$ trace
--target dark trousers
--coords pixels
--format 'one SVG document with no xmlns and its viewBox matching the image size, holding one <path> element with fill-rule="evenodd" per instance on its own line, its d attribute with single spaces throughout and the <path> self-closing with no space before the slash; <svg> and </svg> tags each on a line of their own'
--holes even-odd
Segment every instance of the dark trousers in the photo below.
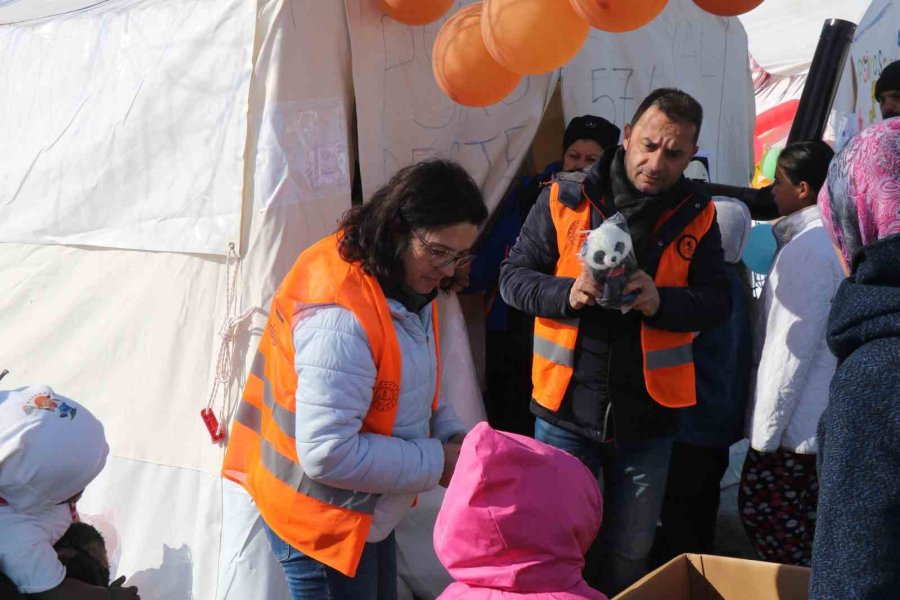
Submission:
<svg viewBox="0 0 900 600">
<path fill-rule="evenodd" d="M 673 447 L 661 517 L 661 527 L 657 530 L 652 563 L 657 566 L 683 553 L 712 553 L 713 549 L 720 498 L 720 483 L 729 463 L 729 448 L 707 448 L 676 442 Z"/>
<path fill-rule="evenodd" d="M 603 521 L 598 536 L 585 557 L 584 576 L 588 584 L 612 597 L 645 575 L 662 503 L 673 437 L 660 438 L 638 442 L 621 442 L 599 443 L 538 418 L 535 427 L 535 438 L 570 453 L 580 460 L 598 477 L 603 493 Z"/>
</svg>

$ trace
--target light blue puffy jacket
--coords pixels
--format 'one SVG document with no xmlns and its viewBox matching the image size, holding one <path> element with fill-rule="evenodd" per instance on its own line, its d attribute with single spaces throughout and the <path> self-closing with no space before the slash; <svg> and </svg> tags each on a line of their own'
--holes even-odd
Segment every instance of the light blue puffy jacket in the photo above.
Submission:
<svg viewBox="0 0 900 600">
<path fill-rule="evenodd" d="M 357 318 L 347 309 L 334 305 L 307 307 L 299 313 L 294 327 L 295 367 L 298 377 L 296 400 L 296 441 L 298 456 L 306 474 L 314 480 L 339 488 L 382 494 L 377 502 L 368 541 L 377 542 L 387 537 L 410 507 L 416 494 L 432 489 L 437 486 L 444 464 L 442 443 L 455 434 L 465 432 L 465 428 L 451 406 L 440 399 L 438 409 L 433 412 L 431 407 L 437 378 L 437 368 L 431 303 L 417 313 L 410 312 L 398 301 L 387 299 L 402 355 L 400 397 L 392 436 L 359 432 L 370 406 L 376 375 L 376 369 L 366 334 Z"/>
</svg>

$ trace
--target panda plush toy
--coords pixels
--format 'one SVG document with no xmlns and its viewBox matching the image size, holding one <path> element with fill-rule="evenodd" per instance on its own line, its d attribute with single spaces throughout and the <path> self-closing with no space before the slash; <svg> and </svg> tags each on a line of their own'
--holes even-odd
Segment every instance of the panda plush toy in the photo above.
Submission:
<svg viewBox="0 0 900 600">
<path fill-rule="evenodd" d="M 602 290 L 602 296 L 597 299 L 598 304 L 606 308 L 619 309 L 626 312 L 637 295 L 633 293 L 624 296 L 623 289 L 627 281 L 638 268 L 631 237 L 625 218 L 621 213 L 616 213 L 606 220 L 597 228 L 589 232 L 581 248 L 580 258 Z"/>
</svg>

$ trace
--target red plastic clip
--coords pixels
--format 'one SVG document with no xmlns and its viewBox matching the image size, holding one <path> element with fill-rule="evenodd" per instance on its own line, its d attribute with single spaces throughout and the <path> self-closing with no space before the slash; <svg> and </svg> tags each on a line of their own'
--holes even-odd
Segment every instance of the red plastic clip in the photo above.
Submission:
<svg viewBox="0 0 900 600">
<path fill-rule="evenodd" d="M 224 429 L 220 427 L 218 420 L 211 408 L 207 408 L 201 409 L 200 413 L 206 427 L 209 432 L 211 439 L 213 443 L 218 443 L 225 439 L 226 435 Z"/>
</svg>

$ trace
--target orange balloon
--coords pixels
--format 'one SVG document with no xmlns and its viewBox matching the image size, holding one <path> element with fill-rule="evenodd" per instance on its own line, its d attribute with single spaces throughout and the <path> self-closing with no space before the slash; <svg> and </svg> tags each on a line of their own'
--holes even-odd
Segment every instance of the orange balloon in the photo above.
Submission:
<svg viewBox="0 0 900 600">
<path fill-rule="evenodd" d="M 669 0 L 570 0 L 572 6 L 577 14 L 591 26 L 604 31 L 613 32 L 623 32 L 637 29 L 647 24 L 660 14 Z"/>
<path fill-rule="evenodd" d="M 461 104 L 475 107 L 486 106 L 500 101 L 516 88 L 522 76 L 504 69 L 493 59 L 486 49 L 481 32 L 482 3 L 474 3 L 463 8 L 449 19 L 441 28 L 434 42 L 432 57 L 434 76 L 439 86 L 448 97 Z"/>
<path fill-rule="evenodd" d="M 500 65 L 511 71 L 524 75 L 545 73 L 561 66 L 577 54 L 587 38 L 590 28 L 575 12 L 568 0 L 484 0 L 482 12 L 482 32 L 487 50 Z"/>
<path fill-rule="evenodd" d="M 380 8 L 395 20 L 408 25 L 424 25 L 435 21 L 442 17 L 450 8 L 455 0 L 379 0 Z"/>
<path fill-rule="evenodd" d="M 764 0 L 694 0 L 695 4 L 706 11 L 719 16 L 735 16 L 749 12 L 761 4 Z"/>
</svg>

